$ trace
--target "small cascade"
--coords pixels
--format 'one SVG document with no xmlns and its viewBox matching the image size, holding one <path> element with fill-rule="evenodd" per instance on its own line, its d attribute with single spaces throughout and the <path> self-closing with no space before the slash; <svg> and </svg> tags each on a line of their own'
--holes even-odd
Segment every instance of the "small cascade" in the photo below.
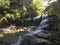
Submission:
<svg viewBox="0 0 60 45">
<path fill-rule="evenodd" d="M 11 44 L 12 45 L 52 45 L 54 44 L 50 41 L 46 39 L 48 35 L 49 36 L 51 34 L 47 33 L 44 32 L 48 32 L 47 31 L 50 26 L 49 20 L 50 22 L 52 18 L 50 17 L 48 16 L 50 15 L 44 15 L 43 14 L 42 19 L 40 23 L 36 28 L 37 29 L 32 30 L 27 33 L 20 36 L 18 38 L 16 42 Z M 20 37 L 21 37 L 21 38 L 20 39 Z"/>
<path fill-rule="evenodd" d="M 38 27 L 33 31 L 30 31 L 30 34 L 36 34 L 42 31 L 43 30 L 45 30 L 42 28 L 48 27 L 48 15 L 44 15 L 43 17 L 42 15 L 42 20 L 39 25 L 40 26 L 36 26 Z"/>
</svg>

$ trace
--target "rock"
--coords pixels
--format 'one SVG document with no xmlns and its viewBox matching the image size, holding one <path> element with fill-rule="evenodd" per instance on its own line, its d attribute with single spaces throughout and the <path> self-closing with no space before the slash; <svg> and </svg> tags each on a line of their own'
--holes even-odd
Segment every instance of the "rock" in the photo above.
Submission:
<svg viewBox="0 0 60 45">
<path fill-rule="evenodd" d="M 24 38 L 22 39 L 24 39 L 20 45 L 52 45 L 54 43 L 51 43 L 51 42 L 47 40 L 42 38 L 38 38 L 37 36 L 24 36 Z"/>
<path fill-rule="evenodd" d="M 56 29 L 57 26 L 56 26 L 56 21 L 54 16 L 51 16 L 49 17 L 48 15 L 44 15 L 44 16 L 42 16 L 42 20 L 40 23 L 34 30 L 32 30 L 25 34 L 22 35 L 22 38 L 23 40 L 20 42 L 20 45 L 54 45 L 54 43 L 52 41 L 48 40 L 48 36 L 50 36 L 52 34 L 50 32 Z M 56 27 L 55 26 L 56 26 Z M 19 40 L 18 40 L 19 41 Z"/>
</svg>

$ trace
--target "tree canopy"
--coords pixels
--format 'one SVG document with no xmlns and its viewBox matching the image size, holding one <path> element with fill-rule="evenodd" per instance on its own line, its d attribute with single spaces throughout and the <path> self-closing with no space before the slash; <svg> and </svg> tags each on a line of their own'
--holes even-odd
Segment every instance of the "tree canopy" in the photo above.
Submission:
<svg viewBox="0 0 60 45">
<path fill-rule="evenodd" d="M 31 5 L 32 5 L 33 10 L 38 14 L 43 15 L 41 14 L 45 14 L 43 12 L 45 8 L 43 5 L 43 0 L 33 0 Z"/>
<path fill-rule="evenodd" d="M 4 23 L 5 22 L 9 23 L 9 22 L 14 22 L 15 21 L 16 22 L 17 19 L 23 18 L 27 16 L 27 17 L 30 17 L 31 16 L 31 17 L 34 17 L 35 15 L 41 15 L 41 14 L 45 14 L 43 12 L 45 8 L 42 3 L 43 3 L 43 0 L 30 0 L 30 2 L 27 3 L 26 1 L 21 4 L 20 3 L 19 0 L 0 0 L 0 24 L 2 24 L 2 21 Z M 28 9 L 26 5 L 29 5 L 29 8 Z M 11 20 L 9 21 L 9 20 Z M 30 3 L 31 2 L 31 3 Z M 28 15 L 28 16 L 27 15 Z M 33 15 L 34 15 L 34 16 Z"/>
</svg>

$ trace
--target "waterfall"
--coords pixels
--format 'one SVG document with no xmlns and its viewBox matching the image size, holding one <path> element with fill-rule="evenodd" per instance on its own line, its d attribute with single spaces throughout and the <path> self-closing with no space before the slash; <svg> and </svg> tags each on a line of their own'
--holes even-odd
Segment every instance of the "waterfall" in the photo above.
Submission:
<svg viewBox="0 0 60 45">
<path fill-rule="evenodd" d="M 49 24 L 48 21 L 49 21 L 49 15 L 44 15 L 42 16 L 42 20 L 40 23 L 36 28 L 35 30 L 32 30 L 25 34 L 23 34 L 23 36 L 19 36 L 17 40 L 15 43 L 12 43 L 11 45 L 35 45 L 38 44 L 38 45 L 42 45 L 45 44 L 44 42 L 48 43 L 48 44 L 52 44 L 51 42 L 42 38 L 38 38 L 37 36 L 44 37 L 44 38 L 47 37 L 49 34 L 46 34 L 43 31 L 46 31 L 44 28 L 49 27 Z M 29 42 L 33 44 L 27 44 Z M 26 40 L 29 40 L 29 41 L 26 41 Z M 25 42 L 24 41 L 25 41 Z"/>
<path fill-rule="evenodd" d="M 39 25 L 34 31 L 30 31 L 30 34 L 34 34 L 33 35 L 38 33 L 42 31 L 43 29 L 41 28 L 44 28 L 48 26 L 48 18 L 49 20 L 48 15 L 43 15 L 42 18 L 42 20 Z"/>
</svg>

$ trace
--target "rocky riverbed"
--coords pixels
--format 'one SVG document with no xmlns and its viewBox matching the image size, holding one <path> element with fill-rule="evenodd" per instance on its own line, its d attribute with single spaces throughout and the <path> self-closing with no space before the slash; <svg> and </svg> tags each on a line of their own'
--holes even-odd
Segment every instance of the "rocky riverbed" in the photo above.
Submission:
<svg viewBox="0 0 60 45">
<path fill-rule="evenodd" d="M 4 45 L 2 43 L 3 43 L 6 45 L 54 45 L 54 40 L 53 42 L 50 38 L 49 40 L 49 36 L 51 36 L 51 34 L 57 30 L 56 24 L 56 20 L 55 17 L 56 19 L 55 15 L 51 16 L 47 15 L 43 15 L 42 17 L 42 21 L 40 23 L 37 27 L 33 27 L 25 28 L 27 27 L 21 28 L 25 30 L 27 31 L 23 31 L 21 29 L 19 32 L 13 33 L 4 34 L 4 35 L 5 36 L 0 38 L 1 42 L 2 42 L 1 45 Z M 28 32 L 27 30 L 29 30 Z M 54 24 L 54 22 L 55 22 L 55 23 Z M 13 32 L 13 31 L 12 30 L 12 32 Z"/>
</svg>

